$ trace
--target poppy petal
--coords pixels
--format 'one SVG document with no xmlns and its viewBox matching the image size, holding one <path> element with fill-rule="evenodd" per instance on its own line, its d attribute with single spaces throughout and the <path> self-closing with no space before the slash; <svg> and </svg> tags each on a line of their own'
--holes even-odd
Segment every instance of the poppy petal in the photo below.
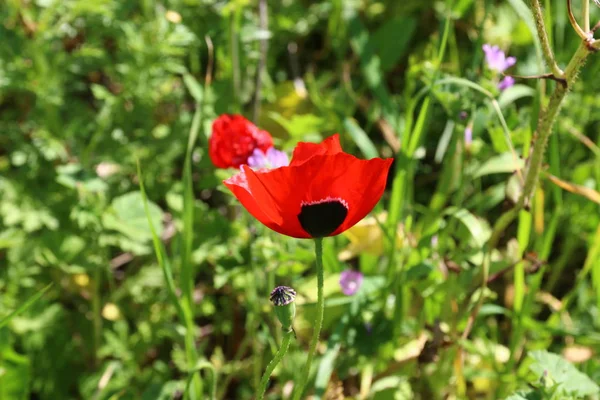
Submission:
<svg viewBox="0 0 600 400">
<path fill-rule="evenodd" d="M 300 143 L 294 152 L 294 157 L 290 166 L 266 170 L 255 171 L 244 164 L 241 168 L 241 173 L 224 182 L 252 215 L 269 228 L 284 235 L 299 238 L 305 238 L 331 236 L 341 233 L 356 224 L 372 210 L 382 196 L 385 188 L 388 172 L 393 160 L 376 158 L 371 160 L 361 160 L 340 150 L 339 135 L 333 135 L 321 144 L 307 143 Z"/>
<path fill-rule="evenodd" d="M 271 219 L 275 222 L 276 226 L 270 228 L 285 235 L 298 238 L 309 238 L 311 237 L 301 226 L 296 216 L 299 213 L 302 194 L 305 191 L 303 183 L 308 184 L 307 180 L 298 180 L 297 168 L 287 167 L 283 167 L 263 172 L 254 171 L 249 168 L 245 168 L 246 175 L 250 189 L 255 201 L 264 212 L 271 215 Z"/>
<path fill-rule="evenodd" d="M 365 162 L 361 167 L 355 179 L 359 182 L 361 187 L 368 188 L 368 195 L 362 195 L 358 197 L 358 201 L 353 202 L 353 207 L 349 211 L 349 215 L 341 226 L 334 234 L 338 234 L 350 228 L 356 224 L 369 214 L 378 203 L 384 192 L 386 185 L 389 169 L 393 161 L 393 158 L 385 159 L 375 158 Z"/>
<path fill-rule="evenodd" d="M 388 170 L 393 159 L 361 160 L 351 155 L 341 152 L 333 155 L 317 155 L 298 165 L 279 168 L 263 173 L 246 170 L 251 191 L 257 203 L 265 213 L 274 211 L 280 216 L 278 232 L 298 238 L 331 236 L 336 235 L 351 227 L 371 211 L 384 192 Z"/>
<path fill-rule="evenodd" d="M 247 210 L 252 215 L 263 224 L 271 229 L 276 230 L 277 224 L 266 214 L 261 209 L 250 191 L 246 174 L 242 166 L 241 172 L 222 182 L 231 190 L 234 195 Z"/>
<path fill-rule="evenodd" d="M 337 201 L 345 205 L 348 210 L 348 214 L 341 224 L 327 236 L 334 236 L 350 228 L 367 215 L 375 206 L 384 192 L 388 171 L 393 160 L 376 158 L 369 160 L 362 160 L 343 152 L 330 156 L 316 156 L 297 168 L 304 170 L 296 180 L 304 179 L 310 181 L 310 188 L 305 192 L 304 203 L 310 204 Z"/>
<path fill-rule="evenodd" d="M 339 138 L 339 134 L 335 134 L 323 140 L 321 143 L 299 142 L 294 150 L 290 165 L 292 166 L 301 164 L 316 155 L 333 155 L 342 152 Z"/>
</svg>

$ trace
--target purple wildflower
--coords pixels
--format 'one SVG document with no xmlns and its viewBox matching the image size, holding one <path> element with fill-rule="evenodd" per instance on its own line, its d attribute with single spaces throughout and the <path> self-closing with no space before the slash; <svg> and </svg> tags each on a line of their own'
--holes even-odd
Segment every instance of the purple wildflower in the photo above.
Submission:
<svg viewBox="0 0 600 400">
<path fill-rule="evenodd" d="M 488 67 L 493 70 L 501 73 L 512 66 L 516 63 L 516 57 L 506 57 L 505 53 L 496 46 L 492 46 L 488 44 L 483 44 L 483 51 L 485 52 L 486 60 Z"/>
<path fill-rule="evenodd" d="M 472 145 L 473 134 L 472 127 L 472 123 L 469 123 L 465 129 L 464 134 L 464 138 L 466 147 L 470 147 L 471 143 Z"/>
<path fill-rule="evenodd" d="M 500 91 L 503 91 L 510 87 L 514 85 L 515 81 L 513 77 L 511 76 L 505 76 L 503 80 L 498 83 L 498 86 L 497 86 Z"/>
<path fill-rule="evenodd" d="M 361 272 L 349 269 L 342 271 L 340 278 L 340 284 L 342 291 L 345 295 L 351 296 L 355 294 L 359 290 L 364 278 L 363 274 Z"/>
<path fill-rule="evenodd" d="M 273 147 L 270 147 L 266 153 L 257 148 L 253 151 L 252 155 L 248 158 L 247 162 L 250 167 L 255 169 L 270 168 L 277 168 L 289 165 L 289 160 L 287 155 L 285 152 L 277 150 Z"/>
</svg>

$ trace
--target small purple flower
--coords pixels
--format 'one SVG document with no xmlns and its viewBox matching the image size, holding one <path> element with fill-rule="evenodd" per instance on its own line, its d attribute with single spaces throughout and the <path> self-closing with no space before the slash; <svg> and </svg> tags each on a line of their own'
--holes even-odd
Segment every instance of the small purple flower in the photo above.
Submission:
<svg viewBox="0 0 600 400">
<path fill-rule="evenodd" d="M 516 57 L 506 57 L 505 53 L 496 46 L 492 46 L 488 44 L 483 44 L 483 51 L 485 52 L 486 60 L 488 67 L 493 70 L 501 73 L 512 66 L 516 63 Z"/>
<path fill-rule="evenodd" d="M 289 165 L 289 160 L 287 155 L 285 152 L 277 150 L 273 147 L 270 147 L 265 154 L 261 150 L 257 148 L 253 151 L 253 154 L 248 158 L 247 162 L 250 167 L 255 169 L 270 168 L 277 168 Z"/>
<path fill-rule="evenodd" d="M 503 80 L 498 83 L 498 86 L 497 86 L 500 91 L 503 91 L 510 87 L 514 85 L 515 81 L 513 77 L 511 76 L 505 76 Z"/>
<path fill-rule="evenodd" d="M 355 294 L 359 289 L 362 284 L 364 277 L 362 273 L 358 271 L 347 269 L 342 272 L 340 276 L 340 284 L 342 292 L 346 295 L 351 296 Z"/>
<path fill-rule="evenodd" d="M 472 123 L 469 123 L 465 129 L 464 134 L 465 145 L 468 147 L 472 144 L 473 134 L 472 127 Z"/>
</svg>

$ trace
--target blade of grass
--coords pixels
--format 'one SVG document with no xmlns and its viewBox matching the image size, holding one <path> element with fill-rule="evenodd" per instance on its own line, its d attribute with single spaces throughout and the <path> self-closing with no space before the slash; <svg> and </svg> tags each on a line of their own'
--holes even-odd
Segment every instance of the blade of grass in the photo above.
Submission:
<svg viewBox="0 0 600 400">
<path fill-rule="evenodd" d="M 198 356 L 196 351 L 193 333 L 193 318 L 190 313 L 189 307 L 178 299 L 175 286 L 171 264 L 163 244 L 158 235 L 152 221 L 148 201 L 143 181 L 139 159 L 136 160 L 138 177 L 145 211 L 152 237 L 153 244 L 156 256 L 160 267 L 161 267 L 171 301 L 177 310 L 180 320 L 186 327 L 185 342 L 186 357 L 189 365 L 192 366 L 196 364 Z M 194 374 L 193 380 L 194 384 L 194 390 L 190 399 L 195 400 L 202 399 L 202 381 L 198 375 Z M 192 323 L 190 327 L 190 320 Z"/>
<path fill-rule="evenodd" d="M 11 321 L 13 317 L 24 312 L 43 296 L 53 285 L 53 283 L 51 283 L 46 286 L 40 291 L 32 296 L 24 303 L 18 308 L 13 311 L 6 316 L 0 319 L 0 329 L 6 325 Z"/>
<path fill-rule="evenodd" d="M 185 301 L 191 315 L 193 315 L 193 295 L 194 285 L 193 268 L 191 264 L 191 256 L 193 244 L 194 199 L 191 163 L 193 148 L 197 138 L 200 126 L 201 118 L 201 108 L 198 104 L 192 121 L 184 164 L 184 168 L 182 181 L 184 193 L 183 194 L 183 230 L 182 234 L 183 246 L 183 250 L 181 253 L 181 270 L 180 283 Z"/>
<path fill-rule="evenodd" d="M 136 160 L 137 164 L 137 171 L 144 208 L 148 222 L 152 237 L 153 245 L 159 266 L 160 266 L 166 283 L 170 299 L 176 308 L 182 321 L 185 320 L 183 309 L 177 298 L 172 269 L 163 244 L 160 239 L 152 222 L 148 201 L 142 177 L 141 168 L 139 160 Z"/>
</svg>

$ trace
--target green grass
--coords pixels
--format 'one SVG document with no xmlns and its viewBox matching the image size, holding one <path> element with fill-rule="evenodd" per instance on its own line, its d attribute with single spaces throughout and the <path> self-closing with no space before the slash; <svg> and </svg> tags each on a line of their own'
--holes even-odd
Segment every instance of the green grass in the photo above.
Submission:
<svg viewBox="0 0 600 400">
<path fill-rule="evenodd" d="M 212 120 L 222 113 L 241 113 L 251 119 L 261 93 L 257 125 L 273 134 L 276 147 L 290 154 L 298 141 L 317 141 L 339 131 L 344 150 L 363 158 L 393 157 L 395 161 L 385 194 L 371 215 L 380 217 L 360 229 L 323 241 L 324 325 L 304 393 L 319 399 L 419 399 L 599 399 L 600 303 L 600 96 L 600 55 L 588 52 L 570 23 L 565 1 L 422 0 L 353 2 L 337 0 L 268 2 L 268 33 L 260 28 L 259 1 L 124 0 L 6 1 L 0 4 L 0 367 L 0 399 L 251 399 L 282 342 L 290 346 L 270 378 L 265 399 L 289 398 L 305 364 L 317 313 L 317 275 L 312 242 L 284 237 L 269 230 L 247 213 L 221 182 L 236 172 L 214 169 L 207 152 Z M 496 87 L 502 76 L 486 67 L 482 44 L 497 44 L 518 62 L 506 73 L 528 77 L 565 71 L 568 90 L 557 80 L 516 78 L 516 85 L 502 92 Z M 298 291 L 294 337 L 285 336 L 268 300 L 270 291 L 281 284 Z M 600 20 L 600 8 L 592 1 L 572 0 L 573 15 L 583 29 Z M 357 295 L 343 296 L 338 282 L 341 271 L 357 267 L 366 277 Z M 256 79 L 262 57 L 266 61 L 263 79 Z M 269 49 L 263 55 L 259 41 L 267 36 Z M 472 127 L 472 143 L 465 138 L 466 127 Z"/>
</svg>

